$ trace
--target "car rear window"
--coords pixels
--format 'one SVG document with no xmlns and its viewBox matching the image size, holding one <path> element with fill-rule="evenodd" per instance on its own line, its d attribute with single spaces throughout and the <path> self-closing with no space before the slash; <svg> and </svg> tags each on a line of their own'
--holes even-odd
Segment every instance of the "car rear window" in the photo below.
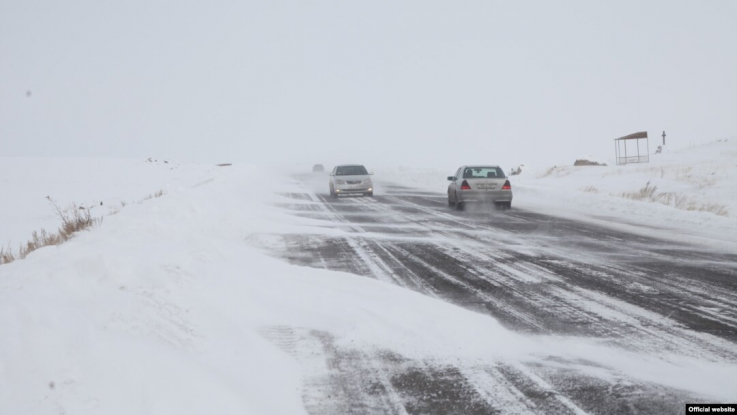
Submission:
<svg viewBox="0 0 737 415">
<path fill-rule="evenodd" d="M 504 178 L 506 177 L 501 169 L 497 167 L 466 167 L 463 173 L 463 178 Z"/>
<path fill-rule="evenodd" d="M 339 166 L 336 171 L 336 175 L 342 176 L 343 175 L 368 175 L 367 171 L 364 166 Z"/>
</svg>

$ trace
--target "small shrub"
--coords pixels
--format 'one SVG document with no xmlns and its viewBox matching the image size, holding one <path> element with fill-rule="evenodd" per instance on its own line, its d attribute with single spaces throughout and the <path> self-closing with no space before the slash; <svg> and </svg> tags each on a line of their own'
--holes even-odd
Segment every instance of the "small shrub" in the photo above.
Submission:
<svg viewBox="0 0 737 415">
<path fill-rule="evenodd" d="M 72 214 L 66 213 L 49 197 L 47 197 L 60 220 L 62 221 L 62 225 L 58 231 L 58 236 L 62 238 L 62 242 L 69 239 L 74 233 L 85 229 L 95 225 L 99 224 L 100 220 L 91 217 L 90 209 L 81 207 L 79 208 L 74 204 L 70 210 L 73 212 Z"/>
</svg>

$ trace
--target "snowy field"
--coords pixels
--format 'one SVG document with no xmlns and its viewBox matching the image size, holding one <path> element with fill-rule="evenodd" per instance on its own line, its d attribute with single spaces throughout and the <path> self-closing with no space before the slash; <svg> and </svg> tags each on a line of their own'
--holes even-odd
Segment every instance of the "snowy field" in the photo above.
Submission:
<svg viewBox="0 0 737 415">
<path fill-rule="evenodd" d="M 607 161 L 608 166 L 573 166 L 574 157 L 568 166 L 523 167 L 520 175 L 510 177 L 513 186 L 515 207 L 535 210 L 573 219 L 583 220 L 636 233 L 659 236 L 712 247 L 729 252 L 737 252 L 737 137 L 651 155 L 649 164 L 612 165 L 614 161 Z M 397 167 L 393 166 L 374 169 L 377 177 L 396 183 L 425 189 L 445 194 L 447 187 L 446 177 L 452 175 L 459 166 L 450 166 L 427 168 Z M 509 175 L 510 166 L 502 166 Z"/>
<path fill-rule="evenodd" d="M 50 231 L 56 230 L 61 223 L 46 197 L 52 198 L 61 208 L 66 209 L 74 205 L 89 208 L 94 217 L 104 217 L 121 209 L 124 205 L 137 203 L 161 190 L 165 192 L 193 184 L 207 176 L 208 170 L 216 170 L 217 166 L 205 166 L 192 163 L 179 163 L 156 159 L 146 160 L 132 160 L 93 158 L 76 159 L 64 158 L 15 158 L 1 157 L 0 162 L 0 186 L 2 190 L 3 202 L 0 207 L 0 246 L 15 248 L 29 239 L 31 232 L 43 229 Z"/>
<path fill-rule="evenodd" d="M 51 196 L 63 207 L 73 203 L 94 206 L 95 215 L 105 216 L 102 224 L 61 245 L 38 250 L 24 259 L 0 267 L 0 413 L 149 414 L 255 413 L 280 414 L 305 413 L 302 392 L 305 368 L 264 334 L 285 327 L 329 333 L 337 344 L 361 350 L 387 350 L 402 356 L 477 365 L 498 362 L 548 364 L 551 360 L 587 361 L 586 374 L 604 379 L 622 378 L 658 384 L 710 400 L 731 401 L 737 400 L 737 367 L 731 363 L 665 354 L 645 355 L 606 346 L 594 339 L 522 335 L 507 330 L 493 319 L 382 281 L 337 272 L 294 266 L 266 255 L 254 245 L 258 235 L 341 231 L 317 228 L 314 220 L 286 214 L 273 206 L 295 200 L 284 195 L 305 191 L 292 177 L 270 176 L 268 190 L 252 166 L 219 167 L 191 164 L 116 160 L 2 159 L 0 239 L 20 244 L 35 229 L 59 226 L 44 197 Z M 735 182 L 737 148 L 732 141 L 656 156 L 650 165 L 615 167 L 561 168 L 513 177 L 516 207 L 542 210 L 606 222 L 627 220 L 634 229 L 645 223 L 660 231 L 726 247 L 737 240 L 737 208 Z M 661 191 L 687 195 L 697 205 L 715 203 L 725 207 L 722 214 L 623 198 L 620 193 L 638 191 L 648 180 Z M 377 169 L 375 177 L 444 192 L 447 170 Z M 163 189 L 165 196 L 144 200 L 146 196 Z M 514 394 L 498 398 L 515 401 Z"/>
</svg>

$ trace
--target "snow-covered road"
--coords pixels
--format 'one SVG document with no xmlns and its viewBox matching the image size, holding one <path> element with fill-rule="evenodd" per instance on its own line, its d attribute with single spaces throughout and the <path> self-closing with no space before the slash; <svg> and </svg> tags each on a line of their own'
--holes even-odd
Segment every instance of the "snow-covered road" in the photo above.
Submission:
<svg viewBox="0 0 737 415">
<path fill-rule="evenodd" d="M 329 199 L 324 175 L 271 173 L 268 189 L 254 166 L 221 167 L 119 162 L 116 182 L 125 184 L 122 195 L 110 189 L 110 180 L 73 179 L 60 167 L 57 194 L 84 194 L 104 217 L 103 223 L 60 245 L 41 248 L 24 259 L 0 266 L 0 413 L 216 414 L 311 414 L 679 413 L 687 402 L 732 402 L 737 396 L 737 255 L 686 244 L 682 239 L 661 239 L 551 215 L 532 204 L 534 193 L 520 194 L 513 211 L 456 211 L 449 208 L 442 193 L 399 186 L 377 179 L 376 197 Z M 1 227 L 21 236 L 37 226 L 35 211 L 23 214 L 20 196 Z M 49 180 L 34 180 L 15 185 L 19 195 L 48 195 Z M 140 199 L 151 189 L 166 189 L 162 197 Z M 143 176 L 149 187 L 136 197 Z"/>
<path fill-rule="evenodd" d="M 695 358 L 711 362 L 737 362 L 737 255 L 715 252 L 675 242 L 621 232 L 614 229 L 519 209 L 501 212 L 482 209 L 459 212 L 448 207 L 444 195 L 383 183 L 383 193 L 373 198 L 349 197 L 333 199 L 319 191 L 323 179 L 308 175 L 299 176 L 304 192 L 283 194 L 296 202 L 283 202 L 278 206 L 296 216 L 322 221 L 318 227 L 341 230 L 341 234 L 308 231 L 270 239 L 271 252 L 296 264 L 347 272 L 383 280 L 493 317 L 513 332 L 591 340 L 599 344 L 644 355 L 660 355 L 675 364 Z M 544 413 L 625 413 L 641 408 L 660 413 L 680 412 L 683 403 L 697 397 L 655 384 L 630 379 L 612 384 L 581 374 L 599 369 L 600 362 L 588 362 L 584 354 L 579 361 L 560 361 L 557 370 L 548 365 L 433 365 L 388 354 L 366 355 L 334 347 L 328 335 L 283 330 L 270 333 L 303 361 L 320 354 L 327 357 L 329 370 L 317 376 L 309 390 L 329 390 L 334 399 L 305 399 L 313 413 L 344 413 L 345 405 L 353 405 L 357 413 L 481 413 L 526 411 Z M 518 405 L 500 404 L 504 397 Z M 573 374 L 571 367 L 584 370 Z"/>
</svg>

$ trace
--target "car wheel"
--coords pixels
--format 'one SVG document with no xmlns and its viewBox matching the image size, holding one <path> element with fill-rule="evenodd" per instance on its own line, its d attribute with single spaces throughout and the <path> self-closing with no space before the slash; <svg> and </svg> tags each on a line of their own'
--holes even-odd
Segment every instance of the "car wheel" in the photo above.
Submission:
<svg viewBox="0 0 737 415">
<path fill-rule="evenodd" d="M 366 192 L 368 193 L 364 193 L 364 196 L 373 197 L 373 192 Z"/>
<path fill-rule="evenodd" d="M 506 210 L 511 209 L 511 202 L 503 202 L 495 204 L 495 207 L 499 210 Z"/>
<path fill-rule="evenodd" d="M 334 198 L 338 196 L 337 195 L 335 191 L 334 190 L 333 186 L 331 184 L 330 189 L 330 196 Z"/>
<path fill-rule="evenodd" d="M 453 206 L 458 210 L 463 210 L 463 202 L 459 200 L 458 201 L 458 197 L 457 193 L 454 193 L 455 197 L 453 202 Z"/>
</svg>

